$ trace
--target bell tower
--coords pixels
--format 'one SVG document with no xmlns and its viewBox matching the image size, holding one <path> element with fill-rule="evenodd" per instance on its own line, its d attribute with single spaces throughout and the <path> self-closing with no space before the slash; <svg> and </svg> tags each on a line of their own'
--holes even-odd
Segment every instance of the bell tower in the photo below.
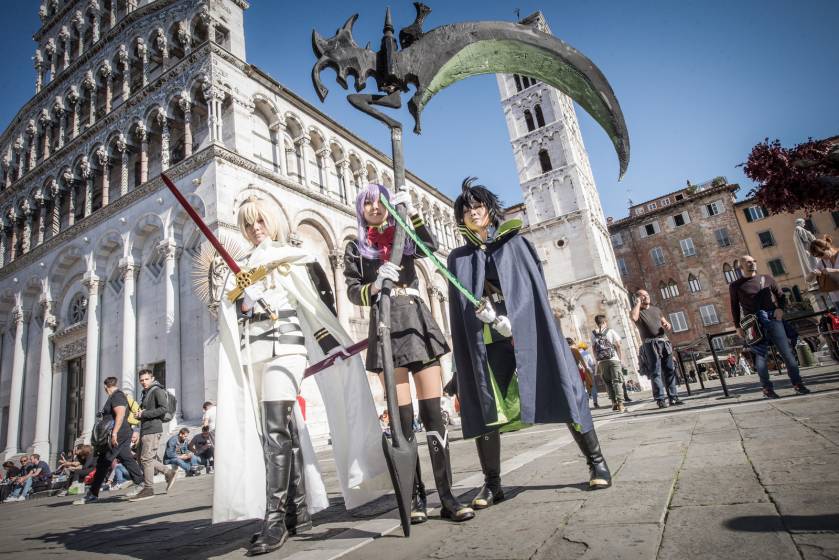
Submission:
<svg viewBox="0 0 839 560">
<path fill-rule="evenodd" d="M 527 76 L 498 74 L 497 81 L 523 197 L 523 204 L 508 209 L 508 217 L 520 217 L 525 223 L 524 235 L 535 245 L 544 269 L 552 307 L 560 319 L 565 335 L 589 342 L 596 314 L 606 315 L 610 325 L 621 337 L 626 357 L 625 365 L 635 367 L 638 343 L 636 330 L 629 320 L 629 300 L 620 278 L 606 223 L 572 100 L 557 89 Z M 546 33 L 550 31 L 542 12 L 537 12 L 520 21 Z"/>
</svg>

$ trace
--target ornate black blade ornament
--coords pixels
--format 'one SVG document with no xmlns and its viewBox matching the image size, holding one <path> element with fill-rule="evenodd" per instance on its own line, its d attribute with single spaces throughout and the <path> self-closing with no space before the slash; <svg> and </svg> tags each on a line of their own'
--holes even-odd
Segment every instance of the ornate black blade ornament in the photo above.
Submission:
<svg viewBox="0 0 839 560">
<path fill-rule="evenodd" d="M 402 49 L 398 51 L 389 7 L 386 12 L 382 41 L 378 52 L 357 46 L 352 35 L 352 28 L 359 15 L 353 15 L 327 40 L 313 30 L 312 44 L 317 60 L 312 71 L 313 86 L 322 102 L 329 92 L 319 78 L 323 69 L 330 68 L 336 72 L 336 80 L 342 88 L 348 89 L 347 77 L 354 77 L 356 91 L 363 91 L 368 78 L 374 77 L 379 93 L 372 94 L 350 94 L 347 99 L 353 106 L 387 125 L 391 131 L 394 184 L 398 188 L 405 184 L 405 174 L 401 124 L 376 108 L 401 108 L 401 95 L 412 83 L 417 91 L 407 104 L 414 119 L 414 133 L 421 133 L 420 116 L 423 109 L 434 95 L 449 85 L 471 76 L 492 73 L 515 73 L 537 78 L 567 94 L 585 109 L 602 126 L 613 142 L 620 162 L 620 176 L 624 175 L 629 159 L 629 143 L 628 134 L 620 106 L 605 77 L 589 59 L 562 41 L 531 26 L 507 22 L 471 22 L 440 26 L 426 33 L 422 32 L 422 24 L 431 9 L 416 1 L 417 17 L 413 24 L 401 30 L 399 36 Z M 383 436 L 383 447 L 395 490 L 404 536 L 410 535 L 410 505 L 417 454 L 416 443 L 407 441 L 398 421 L 391 421 L 392 442 Z M 386 280 L 378 300 L 380 321 L 378 332 L 381 343 L 387 405 L 391 420 L 399 418 L 394 377 L 390 334 L 391 282 Z M 405 231 L 397 227 L 390 262 L 401 263 Z M 404 222 L 406 208 L 398 206 L 398 213 Z"/>
</svg>

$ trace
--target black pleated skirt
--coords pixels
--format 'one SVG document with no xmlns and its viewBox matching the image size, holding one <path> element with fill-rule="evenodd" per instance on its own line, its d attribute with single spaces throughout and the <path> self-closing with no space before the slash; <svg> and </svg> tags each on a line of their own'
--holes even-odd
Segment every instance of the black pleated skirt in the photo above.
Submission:
<svg viewBox="0 0 839 560">
<path fill-rule="evenodd" d="M 393 297 L 391 305 L 391 343 L 395 367 L 406 367 L 411 364 L 431 362 L 450 352 L 445 336 L 434 319 L 429 308 L 419 297 L 406 295 Z M 366 370 L 378 373 L 383 370 L 381 355 L 382 347 L 378 337 L 378 305 L 374 304 L 371 309 L 369 333 L 370 344 L 367 351 Z"/>
</svg>

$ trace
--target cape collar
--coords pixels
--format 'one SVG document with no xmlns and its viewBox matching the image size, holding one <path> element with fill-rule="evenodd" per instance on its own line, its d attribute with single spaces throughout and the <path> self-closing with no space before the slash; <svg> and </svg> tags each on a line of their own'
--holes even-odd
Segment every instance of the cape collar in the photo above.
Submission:
<svg viewBox="0 0 839 560">
<path fill-rule="evenodd" d="M 488 237 L 485 243 L 476 233 L 472 231 L 464 224 L 458 226 L 459 231 L 466 241 L 469 244 L 482 249 L 486 249 L 489 246 L 501 243 L 514 236 L 522 228 L 523 224 L 520 219 L 512 219 L 503 223 L 494 231 L 490 228 Z"/>
</svg>

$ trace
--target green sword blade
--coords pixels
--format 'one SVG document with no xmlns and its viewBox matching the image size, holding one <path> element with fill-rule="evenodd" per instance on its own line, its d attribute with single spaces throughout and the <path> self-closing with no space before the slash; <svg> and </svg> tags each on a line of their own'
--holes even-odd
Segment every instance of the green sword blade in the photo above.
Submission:
<svg viewBox="0 0 839 560">
<path fill-rule="evenodd" d="M 456 288 L 476 307 L 480 307 L 482 302 L 465 287 L 461 283 L 418 237 L 414 230 L 409 227 L 402 219 L 396 210 L 388 201 L 383 194 L 380 194 L 380 199 L 382 203 L 399 226 L 404 229 L 406 233 L 412 240 L 431 261 L 444 277 Z"/>
</svg>

